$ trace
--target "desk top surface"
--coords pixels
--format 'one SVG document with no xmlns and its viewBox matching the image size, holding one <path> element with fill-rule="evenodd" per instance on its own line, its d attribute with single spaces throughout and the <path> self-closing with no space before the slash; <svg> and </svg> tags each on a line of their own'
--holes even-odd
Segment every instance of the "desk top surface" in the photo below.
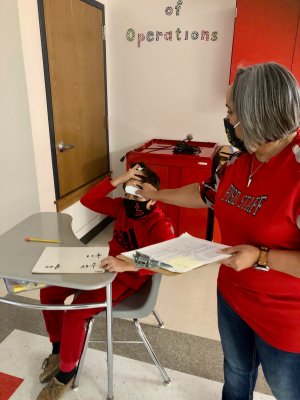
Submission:
<svg viewBox="0 0 300 400">
<path fill-rule="evenodd" d="M 51 212 L 44 212 L 32 215 L 15 226 L 0 236 L 0 277 L 46 283 L 46 284 L 80 289 L 83 290 L 92 290 L 104 287 L 114 280 L 116 273 L 112 273 L 106 272 L 102 274 L 32 274 L 32 269 L 41 255 L 45 247 L 53 246 L 76 247 L 86 246 L 77 239 L 73 232 L 71 227 L 72 217 L 67 214 Z M 28 242 L 23 239 L 27 236 L 61 240 L 62 244 L 56 244 L 36 242 Z"/>
</svg>

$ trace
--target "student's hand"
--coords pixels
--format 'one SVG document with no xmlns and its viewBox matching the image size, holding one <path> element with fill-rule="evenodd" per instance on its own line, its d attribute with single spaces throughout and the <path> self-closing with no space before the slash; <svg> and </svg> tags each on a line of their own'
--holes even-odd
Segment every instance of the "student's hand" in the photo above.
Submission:
<svg viewBox="0 0 300 400">
<path fill-rule="evenodd" d="M 156 200 L 156 196 L 158 192 L 158 190 L 153 186 L 149 183 L 143 183 L 143 188 L 137 191 L 137 193 L 146 199 Z"/>
<path fill-rule="evenodd" d="M 222 265 L 223 264 L 236 270 L 237 271 L 241 271 L 247 268 L 251 267 L 257 263 L 259 256 L 260 250 L 256 247 L 251 245 L 247 245 L 243 244 L 243 245 L 234 246 L 223 249 L 218 252 L 231 255 L 232 256 L 222 261 Z"/>
<path fill-rule="evenodd" d="M 100 266 L 109 272 L 117 272 L 121 273 L 127 271 L 138 271 L 138 269 L 135 264 L 118 259 L 112 256 L 108 256 L 101 261 L 101 265 Z"/>
<path fill-rule="evenodd" d="M 144 175 L 142 170 L 139 170 L 140 167 L 137 163 L 133 168 L 129 169 L 126 173 L 116 178 L 111 180 L 111 184 L 116 187 L 118 185 L 128 181 L 131 179 L 134 179 L 138 181 L 141 181 L 143 176 Z"/>
</svg>

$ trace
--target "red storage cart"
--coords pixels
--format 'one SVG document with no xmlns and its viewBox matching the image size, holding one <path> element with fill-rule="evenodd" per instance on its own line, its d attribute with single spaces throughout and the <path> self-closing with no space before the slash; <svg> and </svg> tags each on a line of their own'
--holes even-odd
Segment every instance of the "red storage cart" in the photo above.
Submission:
<svg viewBox="0 0 300 400">
<path fill-rule="evenodd" d="M 143 161 L 154 171 L 161 177 L 161 188 L 175 188 L 196 182 L 200 182 L 210 176 L 215 166 L 215 162 L 219 147 L 216 143 L 190 141 L 186 143 L 200 148 L 200 153 L 195 155 L 185 154 L 173 154 L 174 146 L 180 142 L 175 140 L 153 139 L 128 153 L 126 156 L 127 169 L 132 162 Z M 159 203 L 166 214 L 172 221 L 176 235 L 187 232 L 197 237 L 211 240 L 213 236 L 213 213 L 207 209 L 190 209 Z"/>
</svg>

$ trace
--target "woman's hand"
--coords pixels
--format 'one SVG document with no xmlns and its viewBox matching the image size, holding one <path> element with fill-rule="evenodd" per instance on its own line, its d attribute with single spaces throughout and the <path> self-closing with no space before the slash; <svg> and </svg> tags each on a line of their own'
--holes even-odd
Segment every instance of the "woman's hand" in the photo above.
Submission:
<svg viewBox="0 0 300 400">
<path fill-rule="evenodd" d="M 135 264 L 121 260 L 112 256 L 105 257 L 107 258 L 102 259 L 101 264 L 100 266 L 109 272 L 117 272 L 121 273 L 127 271 L 138 271 L 138 269 Z"/>
<path fill-rule="evenodd" d="M 158 190 L 153 186 L 149 183 L 143 183 L 142 188 L 141 190 L 137 190 L 137 193 L 146 199 L 156 200 L 156 196 L 158 192 Z"/>
<path fill-rule="evenodd" d="M 228 254 L 232 256 L 222 261 L 222 265 L 223 264 L 236 270 L 237 271 L 241 271 L 250 267 L 256 264 L 258 260 L 260 251 L 257 247 L 251 245 L 247 245 L 243 244 L 243 245 L 234 246 L 230 247 L 220 250 L 220 253 Z"/>
<path fill-rule="evenodd" d="M 199 191 L 199 184 L 195 183 L 173 189 L 164 189 L 158 190 L 154 189 L 150 184 L 144 182 L 142 190 L 138 190 L 137 193 L 147 199 L 155 200 L 174 205 L 182 207 L 193 208 L 206 208 L 207 206 L 201 198 Z"/>
</svg>

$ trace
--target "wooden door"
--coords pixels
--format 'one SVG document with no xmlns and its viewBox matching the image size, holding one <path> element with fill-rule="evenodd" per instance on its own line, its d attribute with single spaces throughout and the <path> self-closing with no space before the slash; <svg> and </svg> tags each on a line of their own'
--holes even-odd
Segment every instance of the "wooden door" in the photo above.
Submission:
<svg viewBox="0 0 300 400">
<path fill-rule="evenodd" d="M 109 171 L 108 138 L 107 123 L 105 55 L 105 39 L 103 35 L 104 19 L 104 6 L 94 0 L 38 0 L 43 50 L 51 143 L 57 201 L 71 194 L 74 201 L 79 199 L 73 194 Z"/>
</svg>

